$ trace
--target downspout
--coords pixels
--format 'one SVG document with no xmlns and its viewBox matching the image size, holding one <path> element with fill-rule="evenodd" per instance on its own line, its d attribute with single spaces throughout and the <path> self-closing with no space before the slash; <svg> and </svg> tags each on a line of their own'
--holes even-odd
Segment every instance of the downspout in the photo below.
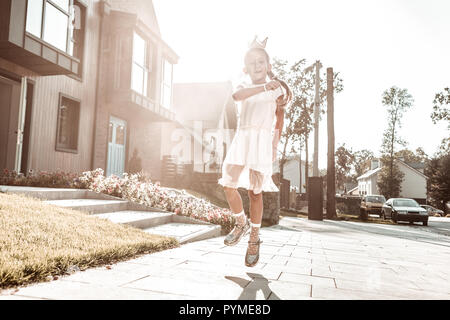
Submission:
<svg viewBox="0 0 450 320">
<path fill-rule="evenodd" d="M 99 99 L 100 83 L 101 77 L 100 75 L 102 63 L 103 39 L 103 33 L 105 20 L 104 17 L 105 15 L 109 15 L 109 11 L 110 9 L 108 1 L 104 0 L 99 3 L 100 19 L 98 47 L 97 60 L 97 75 L 95 99 L 94 121 L 92 142 L 91 159 L 91 170 L 94 170 L 96 144 L 97 124 L 97 115 L 99 107 Z"/>
</svg>

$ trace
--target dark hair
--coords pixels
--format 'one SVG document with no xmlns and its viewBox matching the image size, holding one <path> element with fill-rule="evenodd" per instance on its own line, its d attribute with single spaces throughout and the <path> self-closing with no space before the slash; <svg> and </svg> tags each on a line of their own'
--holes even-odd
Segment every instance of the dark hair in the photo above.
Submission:
<svg viewBox="0 0 450 320">
<path fill-rule="evenodd" d="M 283 88 L 284 89 L 283 102 L 279 105 L 283 107 L 287 105 L 292 99 L 292 92 L 286 82 L 282 80 L 275 76 L 273 72 L 269 70 L 268 73 L 270 80 L 274 80 L 279 82 Z M 246 53 L 244 59 L 244 63 L 247 59 L 247 57 L 250 52 L 257 51 L 263 52 L 266 57 L 268 63 L 270 63 L 270 59 L 269 55 L 265 49 L 261 48 L 250 48 Z"/>
</svg>

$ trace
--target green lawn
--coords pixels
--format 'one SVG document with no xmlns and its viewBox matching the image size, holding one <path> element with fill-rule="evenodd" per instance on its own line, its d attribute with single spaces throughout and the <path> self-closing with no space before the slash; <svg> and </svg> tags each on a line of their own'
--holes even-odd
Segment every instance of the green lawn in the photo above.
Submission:
<svg viewBox="0 0 450 320">
<path fill-rule="evenodd" d="M 136 256 L 140 254 L 155 252 L 179 246 L 177 239 L 156 235 L 152 235 L 131 227 L 117 224 L 80 212 L 53 206 L 32 198 L 16 195 L 12 195 L 0 193 L 0 288 L 6 288 L 44 280 L 51 276 L 64 274 L 69 267 L 75 265 L 82 270 L 91 267 L 108 264 Z"/>
</svg>

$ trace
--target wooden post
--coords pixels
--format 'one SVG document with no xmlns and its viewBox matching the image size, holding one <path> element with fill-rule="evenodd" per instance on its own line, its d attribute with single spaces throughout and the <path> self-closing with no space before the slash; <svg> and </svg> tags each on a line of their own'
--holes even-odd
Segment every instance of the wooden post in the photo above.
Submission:
<svg viewBox="0 0 450 320">
<path fill-rule="evenodd" d="M 327 198 L 326 215 L 327 219 L 333 219 L 337 217 L 336 213 L 335 194 L 335 148 L 334 125 L 334 96 L 333 79 L 334 75 L 333 72 L 333 68 L 327 68 L 327 110 L 328 152 L 327 179 Z"/>
<path fill-rule="evenodd" d="M 319 140 L 319 123 L 320 101 L 320 71 L 321 65 L 320 61 L 316 61 L 315 68 L 316 73 L 315 78 L 315 92 L 314 115 L 314 143 L 313 166 L 313 177 L 319 177 L 318 158 L 318 154 L 319 146 L 318 148 Z"/>
</svg>

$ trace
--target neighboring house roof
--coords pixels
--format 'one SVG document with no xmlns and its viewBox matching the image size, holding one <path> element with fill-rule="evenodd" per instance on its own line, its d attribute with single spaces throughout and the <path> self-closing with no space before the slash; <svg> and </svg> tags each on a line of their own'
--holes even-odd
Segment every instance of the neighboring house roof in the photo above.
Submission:
<svg viewBox="0 0 450 320">
<path fill-rule="evenodd" d="M 365 179 L 371 177 L 371 176 L 376 174 L 382 169 L 379 167 L 368 171 L 362 175 L 358 177 L 357 176 L 357 180 Z"/>
<path fill-rule="evenodd" d="M 358 186 L 357 186 L 353 188 L 347 192 L 347 194 L 351 194 L 356 191 L 358 190 Z"/>
<path fill-rule="evenodd" d="M 413 164 L 409 163 L 409 164 L 399 159 L 395 159 L 397 162 L 407 167 L 416 173 L 428 179 L 429 178 L 416 168 L 424 168 L 425 166 L 425 164 L 417 163 Z M 378 173 L 381 169 L 379 166 L 378 168 L 371 170 L 368 171 L 356 179 L 358 180 L 365 179 L 370 177 L 373 175 Z M 415 166 L 413 168 L 412 164 L 413 165 Z"/>
<path fill-rule="evenodd" d="M 416 173 L 422 176 L 427 179 L 428 179 L 428 177 L 420 171 L 415 168 L 411 166 L 412 165 L 400 160 L 397 160 L 397 161 L 410 169 Z"/>
<path fill-rule="evenodd" d="M 421 170 L 425 169 L 425 163 L 416 163 L 404 162 L 404 163 L 417 170 Z"/>
<path fill-rule="evenodd" d="M 294 161 L 298 163 L 299 159 L 298 155 L 296 156 L 288 156 L 285 164 L 285 168 L 288 164 L 288 163 Z M 277 158 L 273 163 L 272 168 L 273 166 L 273 173 L 278 172 L 279 172 L 279 159 Z M 310 160 L 308 164 L 309 170 L 309 172 L 312 172 L 312 163 Z M 303 160 L 302 159 L 301 164 L 301 165 L 303 169 L 306 162 Z"/>
<path fill-rule="evenodd" d="M 204 128 L 220 128 L 223 120 L 223 128 L 235 129 L 237 126 L 237 113 L 236 105 L 232 99 L 232 86 L 231 82 L 219 82 L 215 83 L 178 83 L 173 85 L 173 109 L 176 115 L 176 119 L 182 123 L 191 123 L 201 120 Z"/>
</svg>

